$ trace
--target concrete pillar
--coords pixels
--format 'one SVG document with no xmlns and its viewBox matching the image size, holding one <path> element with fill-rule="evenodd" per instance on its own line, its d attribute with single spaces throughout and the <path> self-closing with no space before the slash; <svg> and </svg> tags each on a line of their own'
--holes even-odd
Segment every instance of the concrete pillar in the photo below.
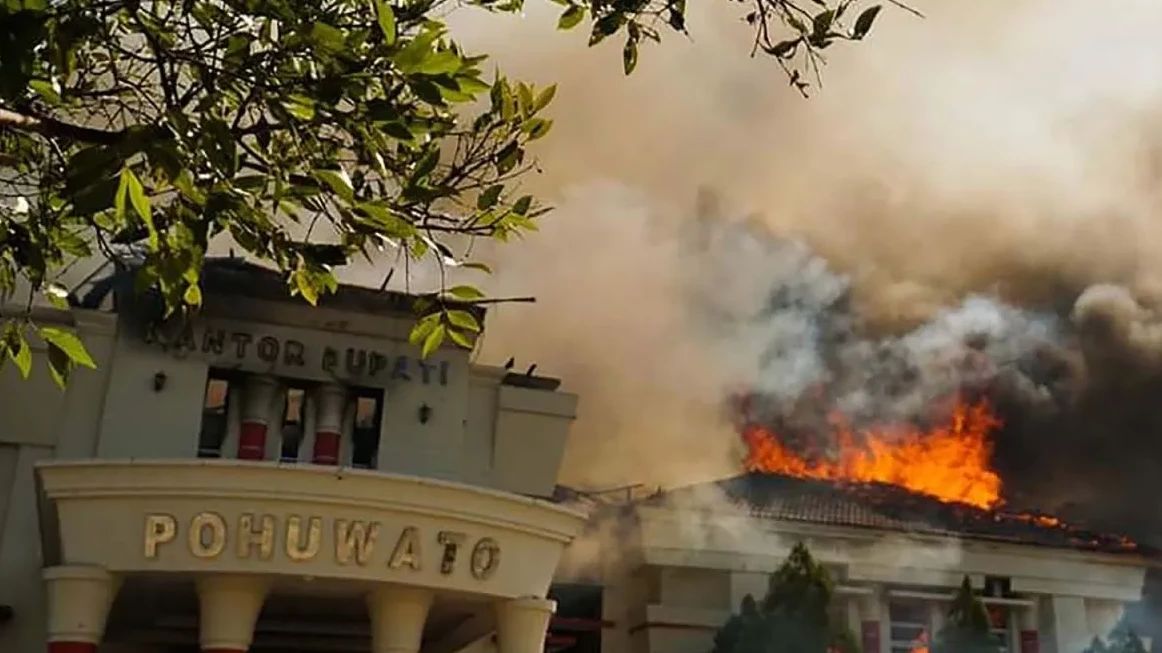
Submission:
<svg viewBox="0 0 1162 653">
<path fill-rule="evenodd" d="M 367 598 L 372 634 L 372 653 L 418 653 L 420 646 L 423 632 L 429 609 L 434 595 L 428 590 L 402 586 L 386 585 L 371 592 Z"/>
<path fill-rule="evenodd" d="M 1087 617 L 1084 599 L 1080 597 L 1059 595 L 1054 595 L 1043 598 L 1047 610 L 1048 632 L 1044 634 L 1047 641 L 1042 641 L 1039 645 L 1052 653 L 1069 653 L 1082 650 L 1090 644 L 1092 636 L 1088 631 Z"/>
<path fill-rule="evenodd" d="M 346 389 L 337 385 L 322 385 L 315 392 L 315 429 L 312 450 L 312 463 L 324 465 L 337 465 L 341 463 L 344 446 L 342 435 L 344 428 L 344 416 L 347 399 Z"/>
<path fill-rule="evenodd" d="M 543 653 L 547 627 L 556 607 L 555 601 L 532 597 L 523 597 L 501 602 L 496 605 L 497 621 L 497 653 Z"/>
<path fill-rule="evenodd" d="M 272 403 L 278 387 L 277 381 L 269 376 L 253 375 L 246 379 L 243 394 L 242 422 L 240 431 L 237 458 L 244 460 L 264 460 L 267 455 L 267 437 Z"/>
<path fill-rule="evenodd" d="M 860 622 L 860 629 L 859 633 L 861 649 L 864 653 L 880 653 L 884 650 L 887 640 L 884 633 L 888 626 L 886 622 L 886 610 L 883 604 L 883 599 L 878 591 L 870 595 L 860 596 L 858 603 Z"/>
<path fill-rule="evenodd" d="M 118 580 L 103 568 L 88 566 L 58 566 L 45 569 L 43 573 L 47 597 L 48 653 L 94 653 L 103 636 L 108 614 L 119 585 Z"/>
<path fill-rule="evenodd" d="M 1039 653 L 1040 647 L 1038 628 L 1038 615 L 1036 605 L 1017 609 L 1016 619 L 1019 641 L 1019 653 Z"/>
<path fill-rule="evenodd" d="M 218 574 L 200 577 L 197 581 L 197 590 L 199 602 L 199 640 L 202 653 L 243 653 L 248 650 L 252 642 L 255 626 L 269 589 L 269 580 L 255 576 Z"/>
</svg>

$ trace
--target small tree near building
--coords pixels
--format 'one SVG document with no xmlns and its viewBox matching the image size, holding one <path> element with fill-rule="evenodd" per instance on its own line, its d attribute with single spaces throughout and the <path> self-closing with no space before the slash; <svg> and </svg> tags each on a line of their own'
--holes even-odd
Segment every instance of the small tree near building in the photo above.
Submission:
<svg viewBox="0 0 1162 653">
<path fill-rule="evenodd" d="M 1083 653 L 1146 653 L 1146 646 L 1123 617 L 1104 642 L 1096 636 L 1089 647 Z"/>
<path fill-rule="evenodd" d="M 834 586 L 826 569 L 814 560 L 805 546 L 800 543 L 795 546 L 787 560 L 770 578 L 767 594 L 760 603 L 748 594 L 742 601 L 739 613 L 732 617 L 715 635 L 713 653 L 858 653 L 859 649 L 854 636 L 843 623 L 832 620 L 829 610 Z"/>
<path fill-rule="evenodd" d="M 990 633 L 990 625 L 988 615 L 982 602 L 974 595 L 969 578 L 966 575 L 948 611 L 946 623 L 938 634 L 933 647 L 933 653 L 999 653 L 1000 647 Z"/>
</svg>

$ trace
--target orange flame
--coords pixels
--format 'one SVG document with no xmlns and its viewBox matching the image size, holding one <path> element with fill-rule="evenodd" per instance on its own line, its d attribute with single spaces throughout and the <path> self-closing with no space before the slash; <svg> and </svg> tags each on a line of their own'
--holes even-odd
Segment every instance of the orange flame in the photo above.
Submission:
<svg viewBox="0 0 1162 653">
<path fill-rule="evenodd" d="M 892 484 L 948 502 L 958 502 L 991 509 L 1000 503 L 1001 479 L 990 467 L 992 448 L 989 436 L 1001 423 L 987 402 L 981 401 L 970 405 L 958 400 L 947 423 L 925 431 L 912 426 L 876 427 L 856 432 L 839 420 L 834 425 L 839 452 L 833 460 L 809 460 L 789 450 L 780 440 L 777 434 L 761 426 L 752 424 L 744 427 L 742 437 L 748 449 L 744 464 L 745 470 L 775 473 L 804 478 L 857 482 L 879 482 Z"/>
</svg>

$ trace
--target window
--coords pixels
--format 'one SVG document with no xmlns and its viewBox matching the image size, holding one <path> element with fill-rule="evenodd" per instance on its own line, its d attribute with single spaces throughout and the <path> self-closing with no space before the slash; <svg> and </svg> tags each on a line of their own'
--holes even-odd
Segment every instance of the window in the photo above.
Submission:
<svg viewBox="0 0 1162 653">
<path fill-rule="evenodd" d="M 352 433 L 352 466 L 359 468 L 376 468 L 382 414 L 383 392 L 379 389 L 355 389 L 354 415 Z"/>
<path fill-rule="evenodd" d="M 993 638 L 997 646 L 1000 653 L 1007 653 L 1010 644 L 1009 611 L 1005 606 L 999 605 L 986 605 L 986 610 L 989 618 L 990 634 Z"/>
<path fill-rule="evenodd" d="M 927 603 L 920 601 L 890 601 L 889 606 L 890 632 L 890 649 L 892 653 L 909 653 L 913 651 L 927 651 L 930 626 L 930 608 Z"/>
<path fill-rule="evenodd" d="M 230 389 L 230 383 L 226 378 L 212 374 L 207 382 L 204 398 L 201 426 L 197 453 L 199 458 L 216 458 L 221 457 L 221 450 L 228 431 L 228 409 Z"/>
<path fill-rule="evenodd" d="M 305 392 L 303 388 L 293 387 L 286 389 L 285 393 L 283 417 L 281 431 L 282 438 L 280 460 L 284 462 L 294 462 L 298 460 L 300 447 L 303 439 L 305 406 Z"/>
</svg>

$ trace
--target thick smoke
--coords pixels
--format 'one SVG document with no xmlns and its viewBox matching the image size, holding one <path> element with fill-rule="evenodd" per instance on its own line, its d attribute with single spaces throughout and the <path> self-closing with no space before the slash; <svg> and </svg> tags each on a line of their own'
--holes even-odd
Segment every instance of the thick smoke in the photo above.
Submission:
<svg viewBox="0 0 1162 653">
<path fill-rule="evenodd" d="M 675 36 L 643 51 L 637 73 L 623 79 L 616 42 L 588 51 L 583 33 L 554 33 L 556 4 L 530 4 L 523 20 L 464 12 L 454 17 L 455 28 L 471 48 L 493 53 L 508 74 L 559 85 L 554 127 L 539 153 L 544 173 L 528 184 L 559 207 L 527 241 L 486 253 L 499 270 L 489 289 L 499 295 L 538 295 L 536 306 L 503 305 L 492 312 L 481 357 L 496 362 L 511 356 L 561 378 L 583 398 L 562 481 L 576 484 L 684 483 L 737 472 L 740 450 L 723 402 L 740 388 L 760 389 L 771 418 L 797 416 L 818 396 L 857 419 L 919 419 L 948 393 L 966 389 L 993 397 L 1007 424 L 998 435 L 996 458 L 1010 503 L 1101 518 L 1140 535 L 1162 531 L 1162 517 L 1153 509 L 1162 443 L 1161 379 L 1162 323 L 1154 309 L 1162 295 L 1162 216 L 1158 215 L 1162 140 L 1162 43 L 1154 35 L 1162 6 L 1149 0 L 1126 0 L 1114 11 L 1087 0 L 982 0 L 956 3 L 917 2 L 926 20 L 886 10 L 868 42 L 831 50 L 823 86 L 806 102 L 789 90 L 772 62 L 747 59 L 749 33 L 729 2 L 692 4 L 692 43 Z M 691 209 L 700 186 L 716 188 L 726 206 Z"/>
</svg>

